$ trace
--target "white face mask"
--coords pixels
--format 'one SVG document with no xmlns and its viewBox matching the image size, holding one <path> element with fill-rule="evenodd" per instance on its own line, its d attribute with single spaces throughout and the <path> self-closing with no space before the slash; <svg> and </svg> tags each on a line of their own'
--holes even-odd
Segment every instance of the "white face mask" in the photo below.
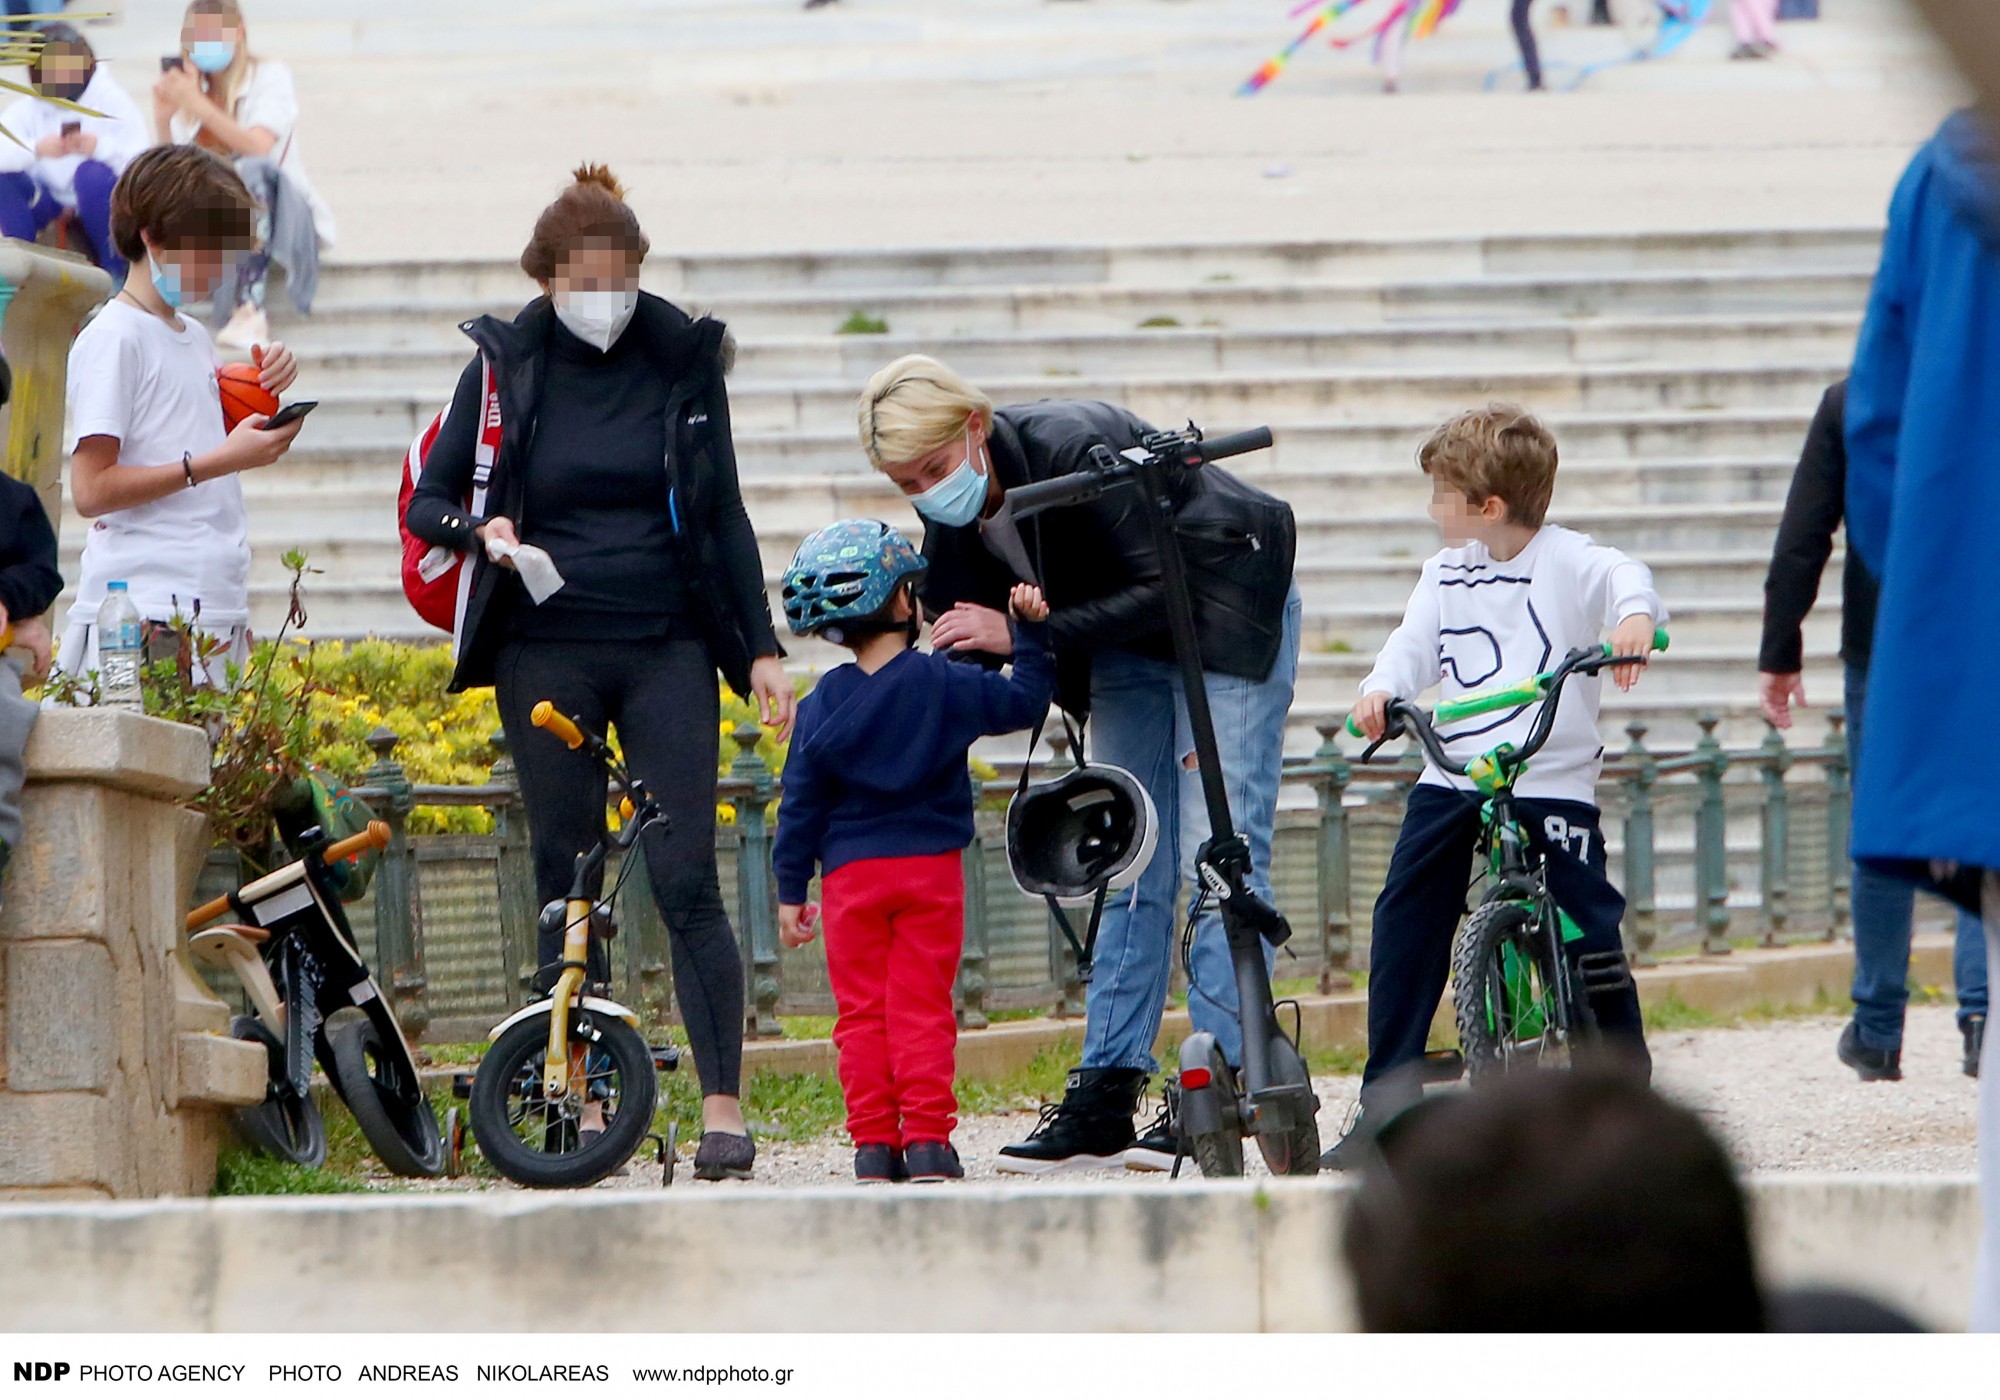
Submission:
<svg viewBox="0 0 2000 1400">
<path fill-rule="evenodd" d="M 574 291 L 555 303 L 555 312 L 562 324 L 579 339 L 602 352 L 608 351 L 618 339 L 633 317 L 639 298 L 638 289 L 625 290 Z"/>
</svg>

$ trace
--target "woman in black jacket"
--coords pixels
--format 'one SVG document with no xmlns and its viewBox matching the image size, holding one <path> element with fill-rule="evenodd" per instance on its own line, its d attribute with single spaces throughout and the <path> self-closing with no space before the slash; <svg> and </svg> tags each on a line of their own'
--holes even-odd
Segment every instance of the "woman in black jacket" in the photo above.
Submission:
<svg viewBox="0 0 2000 1400">
<path fill-rule="evenodd" d="M 759 705 L 764 722 L 788 734 L 794 701 L 768 611 L 761 559 L 739 492 L 724 384 L 725 330 L 637 289 L 647 241 L 609 171 L 587 165 L 540 217 L 520 264 L 545 290 L 510 322 L 486 316 L 461 327 L 480 350 L 465 369 L 406 512 L 409 530 L 429 542 L 473 552 L 473 573 L 451 689 L 493 684 L 528 813 L 539 900 L 561 900 L 578 856 L 603 828 L 607 783 L 596 763 L 531 725 L 530 709 L 544 699 L 598 731 L 614 725 L 632 771 L 662 803 L 671 825 L 648 832 L 644 849 L 656 901 L 671 933 L 675 989 L 704 1093 L 704 1132 L 695 1165 L 700 1178 L 748 1177 L 755 1154 L 739 1104 L 744 982 L 740 954 L 721 899 L 713 843 L 720 720 L 716 672 Z M 492 364 L 503 429 L 482 515 L 469 513 L 482 406 L 481 358 Z M 547 552 L 563 585 L 537 605 L 512 554 L 522 546 Z M 545 967 L 560 958 L 561 930 L 542 927 L 538 954 Z"/>
<path fill-rule="evenodd" d="M 1192 739 L 1167 629 L 1159 567 L 1150 532 L 1131 490 L 1109 492 L 1088 505 L 1047 513 L 1016 528 L 1006 504 L 1009 489 L 1081 469 L 1094 446 L 1128 449 L 1154 429 L 1113 404 L 1053 400 L 996 408 L 976 389 L 935 359 L 908 355 L 875 374 L 858 405 L 861 446 L 926 519 L 924 601 L 937 649 L 973 655 L 1005 654 L 1012 647 L 1005 600 L 1015 582 L 1039 583 L 1050 605 L 1049 629 L 1063 708 L 1090 715 L 1089 757 L 1130 770 L 1151 793 L 1162 824 L 1155 856 L 1136 884 L 1107 901 L 1099 933 L 1081 1064 L 1070 1076 L 1065 1098 L 1028 1140 L 1002 1149 L 1001 1170 L 1034 1174 L 1107 1165 L 1166 1170 L 1176 1154 L 1163 1117 L 1136 1139 L 1134 1118 L 1160 1028 L 1171 968 L 1176 892 L 1209 832 L 1190 758 Z M 1297 668 L 1302 603 L 1293 580 L 1295 528 L 1289 507 L 1211 465 L 1180 483 L 1174 507 L 1232 815 L 1251 847 L 1254 883 L 1266 897 L 1285 729 Z M 1189 1006 L 1197 1028 L 1213 1033 L 1231 1062 L 1241 1064 L 1234 976 L 1219 918 L 1212 908 L 1197 925 Z"/>
</svg>

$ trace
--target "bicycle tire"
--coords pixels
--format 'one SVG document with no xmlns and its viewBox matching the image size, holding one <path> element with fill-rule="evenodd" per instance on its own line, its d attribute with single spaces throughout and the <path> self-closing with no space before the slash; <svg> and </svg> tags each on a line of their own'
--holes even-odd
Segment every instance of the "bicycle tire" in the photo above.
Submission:
<svg viewBox="0 0 2000 1400">
<path fill-rule="evenodd" d="M 1205 1179 L 1230 1179 L 1243 1177 L 1245 1170 L 1244 1143 L 1237 1110 L 1240 1097 L 1236 1078 L 1219 1046 L 1211 1049 L 1210 1060 L 1212 1092 L 1222 1096 L 1225 1104 L 1224 1127 L 1216 1132 L 1191 1135 L 1190 1154 Z"/>
<path fill-rule="evenodd" d="M 230 1117 L 238 1137 L 251 1148 L 294 1165 L 317 1168 L 325 1163 L 328 1147 L 324 1121 L 313 1095 L 297 1096 L 279 1073 L 268 1074 L 265 1099 L 259 1104 L 235 1108 Z M 282 1065 L 283 1049 L 277 1039 L 255 1015 L 238 1015 L 231 1020 L 231 1037 L 257 1044 L 271 1060 Z"/>
<path fill-rule="evenodd" d="M 1454 1014 L 1468 1077 L 1475 1083 L 1490 1075 L 1504 1072 L 1526 1057 L 1504 966 L 1505 950 L 1513 947 L 1531 968 L 1542 1016 L 1553 1021 L 1557 1043 L 1567 1045 L 1570 1011 L 1550 976 L 1543 952 L 1532 941 L 1533 911 L 1517 902 L 1496 900 L 1479 905 L 1460 931 L 1453 953 Z M 1544 1058 L 1538 1051 L 1534 1062 L 1541 1064 Z"/>
<path fill-rule="evenodd" d="M 331 1079 L 382 1165 L 398 1176 L 429 1179 L 443 1174 L 446 1156 L 441 1129 L 419 1081 L 411 1081 L 405 1056 L 385 1053 L 389 1047 L 382 1029 L 370 1018 L 339 1027 L 328 1037 Z"/>
<path fill-rule="evenodd" d="M 609 1074 L 617 1074 L 619 1102 L 599 1138 L 585 1146 L 576 1141 L 572 1119 L 551 1126 L 544 1110 L 541 1142 L 558 1147 L 552 1152 L 527 1140 L 517 1130 L 512 1106 L 519 1090 L 523 1125 L 541 1100 L 539 1087 L 547 1045 L 548 1021 L 535 1016 L 510 1027 L 488 1050 L 475 1073 L 468 1107 L 474 1138 L 489 1163 L 505 1178 L 531 1188 L 574 1188 L 592 1185 L 624 1166 L 650 1132 L 659 1087 L 650 1047 L 638 1031 L 619 1018 L 573 1008 L 570 1038 L 590 1044 L 589 1054 L 605 1056 Z"/>
<path fill-rule="evenodd" d="M 1321 1148 L 1316 1112 L 1306 1114 L 1304 1121 L 1281 1133 L 1259 1133 L 1256 1140 L 1259 1150 L 1272 1174 L 1282 1176 L 1304 1176 L 1318 1174 Z M 1270 1068 L 1273 1081 L 1283 1083 L 1311 1083 L 1303 1057 L 1289 1039 L 1274 1035 L 1270 1053 Z"/>
</svg>

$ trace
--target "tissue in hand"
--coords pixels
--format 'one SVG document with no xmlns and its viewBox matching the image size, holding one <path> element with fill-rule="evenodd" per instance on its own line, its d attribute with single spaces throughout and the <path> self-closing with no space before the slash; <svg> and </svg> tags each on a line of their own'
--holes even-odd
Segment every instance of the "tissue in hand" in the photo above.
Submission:
<svg viewBox="0 0 2000 1400">
<path fill-rule="evenodd" d="M 565 582 L 549 554 L 542 548 L 489 539 L 486 547 L 489 558 L 496 562 L 510 558 L 527 588 L 532 601 L 538 606 L 562 588 Z"/>
</svg>

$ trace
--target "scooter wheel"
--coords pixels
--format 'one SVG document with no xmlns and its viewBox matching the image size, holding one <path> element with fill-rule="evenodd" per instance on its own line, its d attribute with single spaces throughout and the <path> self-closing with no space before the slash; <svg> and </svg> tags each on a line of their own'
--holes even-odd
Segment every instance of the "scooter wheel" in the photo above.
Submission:
<svg viewBox="0 0 2000 1400">
<path fill-rule="evenodd" d="M 239 1137 L 250 1147 L 297 1166 L 319 1167 L 327 1156 L 327 1137 L 320 1109 L 310 1093 L 299 1097 L 274 1069 L 268 1081 L 265 1099 L 260 1104 L 234 1109 L 231 1121 Z M 255 1016 L 239 1015 L 232 1019 L 231 1037 L 260 1045 L 274 1064 L 282 1066 L 283 1052 L 275 1036 Z"/>
<path fill-rule="evenodd" d="M 1316 1116 L 1318 1101 L 1311 1095 L 1309 1077 L 1302 1057 L 1288 1039 L 1274 1036 L 1269 1055 L 1272 1080 L 1277 1083 L 1307 1085 L 1305 1096 L 1311 1103 L 1298 1105 L 1303 1121 L 1284 1131 L 1257 1134 L 1257 1146 L 1273 1175 L 1314 1175 L 1319 1171 L 1320 1140 Z"/>
<path fill-rule="evenodd" d="M 532 1017 L 509 1028 L 491 1046 L 475 1073 L 469 1108 L 474 1136 L 484 1157 L 506 1178 L 525 1186 L 547 1189 L 593 1185 L 625 1164 L 651 1130 L 658 1088 L 652 1053 L 644 1038 L 621 1018 L 573 1008 L 568 1033 L 576 1067 L 569 1093 L 559 1102 L 546 1097 L 542 1082 L 549 1027 L 545 1017 Z M 582 1113 L 594 1100 L 603 1118 L 602 1130 L 587 1139 Z"/>
<path fill-rule="evenodd" d="M 1224 1127 L 1219 1131 L 1191 1135 L 1190 1152 L 1205 1179 L 1241 1178 L 1245 1170 L 1243 1138 L 1235 1107 L 1240 1098 L 1236 1077 L 1218 1046 L 1210 1052 L 1211 1090 L 1221 1097 L 1225 1106 Z"/>
<path fill-rule="evenodd" d="M 363 1019 L 337 1029 L 329 1037 L 333 1081 L 373 1150 L 386 1168 L 398 1176 L 428 1178 L 444 1173 L 445 1150 L 437 1120 L 404 1046 L 391 1046 L 373 1020 Z"/>
</svg>

